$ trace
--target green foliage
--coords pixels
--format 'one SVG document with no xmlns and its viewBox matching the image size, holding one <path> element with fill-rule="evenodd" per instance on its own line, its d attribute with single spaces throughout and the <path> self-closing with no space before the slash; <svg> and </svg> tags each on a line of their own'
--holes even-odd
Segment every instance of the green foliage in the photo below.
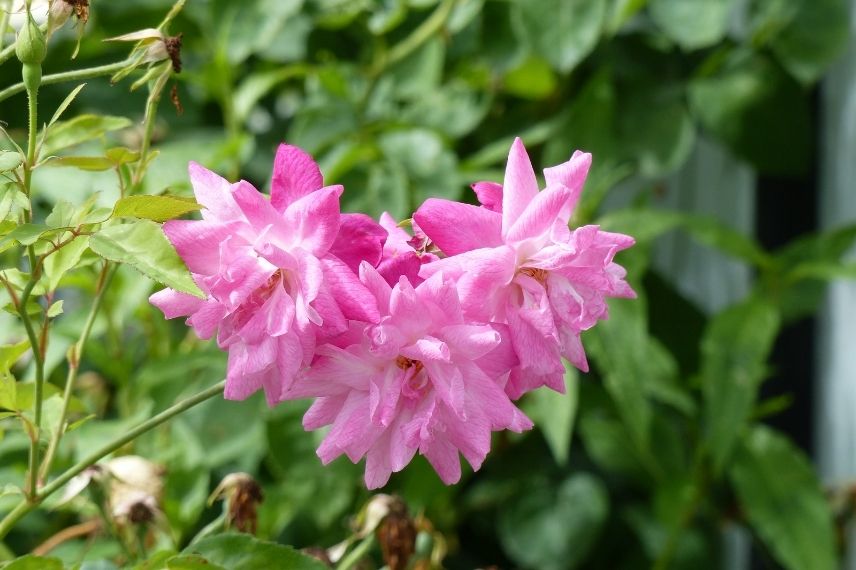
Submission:
<svg viewBox="0 0 856 570">
<path fill-rule="evenodd" d="M 803 568 L 832 569 L 838 567 L 834 546 L 835 535 L 830 511 L 816 475 L 807 457 L 783 436 L 768 428 L 757 426 L 747 433 L 729 471 L 729 477 L 753 527 L 766 545 L 786 568 L 794 570 Z"/>
<path fill-rule="evenodd" d="M 500 179 L 511 139 L 522 136 L 537 166 L 563 162 L 576 147 L 594 153 L 594 164 L 573 221 L 633 235 L 638 244 L 618 257 L 640 298 L 610 301 L 610 318 L 583 336 L 592 369 L 587 375 L 568 368 L 565 395 L 543 390 L 525 395 L 519 405 L 536 424 L 535 434 L 498 434 L 482 470 L 447 488 L 419 456 L 383 490 L 400 495 L 416 517 L 424 562 L 432 568 L 719 567 L 722 523 L 741 516 L 765 551 L 786 568 L 831 568 L 837 564 L 834 521 L 810 463 L 786 438 L 759 424 L 759 419 L 786 406 L 787 397 L 757 400 L 781 326 L 815 312 L 825 280 L 856 277 L 854 266 L 840 261 L 856 239 L 854 226 L 804 237 L 774 251 L 711 217 L 658 209 L 660 183 L 687 163 L 702 133 L 763 175 L 800 177 L 811 171 L 816 137 L 810 90 L 840 52 L 848 32 L 845 0 L 277 0 L 178 2 L 168 0 L 93 2 L 76 61 L 73 38 L 61 31 L 50 38 L 35 130 L 30 132 L 25 97 L 1 90 L 4 130 L 0 143 L 0 324 L 0 516 L 11 512 L 27 488 L 28 449 L 40 442 L 42 479 L 49 484 L 90 452 L 224 375 L 226 357 L 214 344 L 198 340 L 179 322 L 167 322 L 146 301 L 158 283 L 201 297 L 201 292 L 159 227 L 166 220 L 200 215 L 187 180 L 187 161 L 195 160 L 233 180 L 244 178 L 263 188 L 277 143 L 284 140 L 316 155 L 327 184 L 344 183 L 343 210 L 406 218 L 427 197 L 475 201 L 467 183 Z M 315 453 L 320 438 L 302 430 L 303 403 L 269 408 L 256 396 L 244 402 L 209 400 L 116 450 L 117 455 L 137 454 L 156 463 L 162 494 L 143 541 L 123 523 L 62 542 L 44 558 L 23 555 L 71 525 L 97 520 L 107 488 L 95 480 L 78 496 L 52 495 L 0 542 L 0 560 L 22 556 L 3 568 L 148 569 L 325 567 L 294 548 L 344 546 L 350 555 L 378 568 L 383 555 L 371 528 L 361 465 L 343 458 L 323 467 Z M 681 284 L 651 268 L 659 237 L 676 233 L 749 267 L 756 276 L 751 294 L 718 313 L 707 314 L 681 292 Z M 245 471 L 259 483 L 265 500 L 255 508 L 257 537 L 236 533 L 228 496 L 212 494 L 226 475 Z M 182 35 L 180 75 L 171 61 L 143 62 L 160 33 Z M 22 69 L 12 59 L 0 64 L 2 88 L 19 83 Z M 143 43 L 101 42 L 132 32 L 145 28 Z"/>
</svg>

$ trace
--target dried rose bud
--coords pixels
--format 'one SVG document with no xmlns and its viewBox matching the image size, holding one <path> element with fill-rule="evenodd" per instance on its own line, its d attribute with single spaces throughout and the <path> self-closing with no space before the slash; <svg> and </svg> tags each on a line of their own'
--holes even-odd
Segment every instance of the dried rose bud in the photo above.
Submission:
<svg viewBox="0 0 856 570">
<path fill-rule="evenodd" d="M 110 482 L 109 503 L 113 516 L 120 521 L 134 522 L 133 517 L 140 518 L 143 507 L 154 513 L 158 511 L 163 492 L 163 479 L 164 471 L 163 467 L 138 456 L 129 455 L 115 458 L 106 462 L 105 469 L 111 476 Z"/>
<path fill-rule="evenodd" d="M 248 473 L 231 473 L 224 478 L 209 498 L 209 504 L 218 499 L 223 498 L 227 503 L 227 525 L 245 533 L 255 534 L 257 529 L 257 507 L 263 500 L 263 493 L 259 484 Z"/>
<path fill-rule="evenodd" d="M 377 529 L 377 537 L 380 544 L 384 560 L 390 570 L 404 570 L 407 566 L 415 551 L 416 539 L 417 534 L 415 525 L 408 513 L 407 507 L 403 500 L 394 496 L 389 506 L 389 512 Z"/>
</svg>

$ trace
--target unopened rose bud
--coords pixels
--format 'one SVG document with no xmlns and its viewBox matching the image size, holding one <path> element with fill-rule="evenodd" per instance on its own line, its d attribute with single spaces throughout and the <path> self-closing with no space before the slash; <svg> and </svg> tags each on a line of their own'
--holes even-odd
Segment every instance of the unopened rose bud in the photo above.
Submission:
<svg viewBox="0 0 856 570">
<path fill-rule="evenodd" d="M 31 12 L 27 12 L 27 22 L 21 28 L 18 34 L 16 42 L 15 51 L 18 59 L 25 65 L 39 65 L 44 61 L 47 51 L 47 46 L 45 33 L 41 30 L 38 24 L 33 17 Z"/>
</svg>

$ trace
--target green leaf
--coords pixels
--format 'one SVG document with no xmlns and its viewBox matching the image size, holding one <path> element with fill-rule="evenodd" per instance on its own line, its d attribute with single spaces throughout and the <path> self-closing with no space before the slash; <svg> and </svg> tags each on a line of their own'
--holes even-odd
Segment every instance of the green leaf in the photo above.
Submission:
<svg viewBox="0 0 856 570">
<path fill-rule="evenodd" d="M 60 559 L 51 557 L 51 558 L 32 555 L 25 555 L 3 566 L 3 570 L 62 570 L 65 568 Z"/>
<path fill-rule="evenodd" d="M 565 377 L 566 394 L 560 394 L 551 390 L 536 390 L 527 395 L 520 408 L 525 412 L 541 430 L 557 463 L 562 466 L 567 463 L 577 410 L 578 402 L 579 379 L 576 367 L 565 361 L 566 372 Z"/>
<path fill-rule="evenodd" d="M 124 147 L 114 147 L 107 150 L 105 153 L 106 158 L 110 160 L 115 166 L 131 163 L 138 161 L 140 157 L 140 153 L 138 151 L 134 151 Z"/>
<path fill-rule="evenodd" d="M 58 107 L 48 124 L 49 127 L 56 123 L 64 112 L 73 101 L 79 93 L 86 85 L 85 83 L 81 84 L 71 91 Z"/>
<path fill-rule="evenodd" d="M 0 151 L 0 173 L 11 171 L 19 167 L 24 162 L 24 157 L 19 153 L 15 151 Z"/>
<path fill-rule="evenodd" d="M 179 217 L 185 214 L 202 209 L 202 205 L 198 204 L 194 199 L 190 198 L 174 196 L 131 196 L 122 198 L 116 202 L 113 210 L 112 217 L 132 217 L 146 219 L 160 222 Z"/>
<path fill-rule="evenodd" d="M 703 126 L 732 149 L 735 154 L 748 160 L 764 173 L 787 176 L 800 175 L 808 168 L 812 146 L 812 130 L 809 103 L 805 92 L 799 85 L 763 56 L 738 54 L 729 61 L 715 74 L 701 76 L 690 83 L 688 94 L 692 110 Z"/>
<path fill-rule="evenodd" d="M 648 398 L 647 386 L 654 376 L 665 373 L 649 356 L 648 346 L 653 342 L 648 333 L 644 302 L 640 300 L 615 299 L 610 302 L 610 318 L 598 324 L 589 344 L 591 352 L 604 376 L 604 386 L 612 398 L 633 441 L 641 452 L 646 453 L 650 444 L 650 430 L 653 411 Z"/>
<path fill-rule="evenodd" d="M 185 549 L 182 553 L 202 555 L 208 562 L 220 565 L 226 568 L 239 568 L 243 570 L 268 570 L 272 568 L 287 568 L 291 570 L 324 570 L 328 567 L 316 559 L 301 553 L 288 546 L 259 540 L 246 534 L 226 534 L 205 538 Z"/>
<path fill-rule="evenodd" d="M 772 260 L 771 256 L 764 251 L 754 239 L 741 233 L 730 226 L 710 216 L 687 214 L 682 214 L 684 229 L 702 244 L 715 248 L 727 254 L 755 265 L 762 266 L 769 264 Z"/>
<path fill-rule="evenodd" d="M 71 167 L 86 171 L 102 171 L 109 170 L 115 166 L 114 162 L 108 158 L 103 156 L 64 156 L 51 158 L 44 163 L 46 166 L 65 167 Z"/>
<path fill-rule="evenodd" d="M 169 570 L 228 570 L 222 566 L 210 562 L 202 556 L 196 555 L 177 555 L 166 560 L 166 568 Z"/>
<path fill-rule="evenodd" d="M 607 491 L 602 482 L 591 474 L 577 473 L 567 479 L 557 488 L 550 488 L 541 482 L 527 486 L 527 492 L 519 494 L 500 511 L 499 526 L 499 536 L 504 550 L 519 566 L 543 570 L 568 570 L 581 564 L 597 538 L 606 519 L 609 508 Z"/>
<path fill-rule="evenodd" d="M 89 236 L 81 235 L 76 237 L 60 249 L 45 258 L 43 265 L 44 272 L 47 279 L 47 290 L 52 291 L 56 290 L 65 274 L 76 267 L 82 256 L 89 246 Z"/>
<path fill-rule="evenodd" d="M 64 300 L 60 299 L 60 300 L 53 302 L 48 309 L 46 314 L 48 318 L 53 318 L 58 316 L 63 313 L 63 308 Z"/>
<path fill-rule="evenodd" d="M 718 315 L 709 323 L 701 344 L 702 355 L 701 376 L 706 426 L 705 436 L 717 470 L 723 468 L 743 427 L 751 414 L 757 397 L 757 391 L 766 371 L 766 360 L 780 327 L 780 316 L 769 303 L 760 300 L 750 299 L 727 309 Z"/>
<path fill-rule="evenodd" d="M 99 138 L 108 132 L 126 128 L 132 124 L 130 120 L 123 117 L 86 114 L 67 121 L 57 122 L 48 132 L 42 146 L 42 154 L 46 156 L 54 154 L 60 150 L 74 146 L 90 140 Z"/>
<path fill-rule="evenodd" d="M 840 0 L 799 0 L 790 4 L 796 5 L 796 10 L 788 26 L 772 38 L 770 44 L 773 51 L 788 71 L 802 83 L 809 84 L 817 81 L 842 52 L 846 45 L 849 31 L 849 11 L 847 2 Z"/>
<path fill-rule="evenodd" d="M 724 37 L 736 0 L 650 0 L 649 9 L 651 17 L 670 39 L 686 50 L 693 50 L 710 46 L 718 42 Z"/>
<path fill-rule="evenodd" d="M 606 14 L 607 2 L 603 0 L 541 0 L 534 2 L 527 0 L 518 0 L 516 4 L 519 24 L 524 36 L 535 52 L 545 57 L 559 71 L 567 73 L 579 64 L 595 47 L 599 39 Z"/>
<path fill-rule="evenodd" d="M 555 89 L 557 84 L 555 75 L 549 64 L 544 58 L 536 56 L 530 56 L 519 65 L 507 73 L 504 78 L 503 85 L 505 91 L 512 94 L 523 98 L 537 100 L 549 97 Z"/>
<path fill-rule="evenodd" d="M 728 474 L 740 502 L 740 506 L 754 529 L 776 559 L 786 568 L 792 570 L 832 570 L 840 567 L 836 551 L 836 534 L 829 504 L 808 458 L 786 438 L 767 427 L 757 426 L 747 433 L 738 448 Z"/>
<path fill-rule="evenodd" d="M 105 227 L 90 237 L 90 246 L 93 251 L 102 257 L 111 261 L 128 264 L 146 276 L 173 289 L 203 298 L 202 293 L 193 281 L 186 267 L 162 232 L 160 225 L 148 220 L 141 220 L 133 223 L 114 225 Z"/>
<path fill-rule="evenodd" d="M 11 244 L 15 242 L 25 246 L 31 245 L 37 241 L 42 234 L 50 230 L 48 226 L 42 224 L 26 223 L 18 226 L 0 239 L 0 251 L 7 249 Z"/>
<path fill-rule="evenodd" d="M 16 378 L 7 370 L 0 370 L 0 408 L 8 410 L 17 410 L 17 401 Z"/>
</svg>

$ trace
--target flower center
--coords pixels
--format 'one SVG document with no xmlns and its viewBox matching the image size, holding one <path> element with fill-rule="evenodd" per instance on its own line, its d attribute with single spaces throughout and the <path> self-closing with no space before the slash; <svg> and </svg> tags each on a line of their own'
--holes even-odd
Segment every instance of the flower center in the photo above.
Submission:
<svg viewBox="0 0 856 570">
<path fill-rule="evenodd" d="M 526 275 L 534 279 L 543 285 L 546 281 L 548 275 L 548 271 L 544 269 L 528 267 L 524 267 L 519 270 L 519 273 Z"/>
<path fill-rule="evenodd" d="M 421 361 L 415 360 L 399 355 L 396 359 L 396 365 L 401 369 L 405 371 L 405 376 L 404 383 L 402 387 L 402 394 L 406 397 L 412 399 L 421 397 L 424 393 L 428 384 L 428 376 Z"/>
</svg>

